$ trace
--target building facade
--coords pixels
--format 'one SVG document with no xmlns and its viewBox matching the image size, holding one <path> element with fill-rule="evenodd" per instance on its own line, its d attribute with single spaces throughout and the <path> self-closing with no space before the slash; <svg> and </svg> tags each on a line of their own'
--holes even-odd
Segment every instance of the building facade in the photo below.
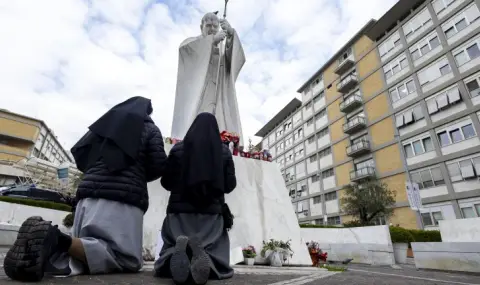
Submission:
<svg viewBox="0 0 480 285">
<path fill-rule="evenodd" d="M 43 121 L 32 118 L 0 109 L 0 185 L 8 185 L 16 182 L 19 176 L 27 175 L 20 169 L 12 166 L 23 160 L 28 160 L 32 158 L 37 158 L 51 165 L 59 165 L 63 163 L 74 163 L 69 152 L 63 148 L 52 131 L 47 126 Z"/>
<path fill-rule="evenodd" d="M 342 215 L 340 201 L 344 186 L 373 175 L 396 191 L 396 202 L 393 215 L 387 219 L 381 218 L 376 222 L 380 224 L 390 223 L 408 228 L 436 228 L 439 220 L 480 217 L 480 120 L 480 0 L 401 0 L 378 20 L 369 22 L 298 90 L 302 95 L 302 101 L 292 101 L 255 135 L 263 137 L 262 145 L 269 148 L 282 170 L 300 223 L 339 224 L 352 220 L 350 216 Z M 405 190 L 407 180 L 419 184 L 423 205 L 420 215 L 410 210 Z"/>
</svg>

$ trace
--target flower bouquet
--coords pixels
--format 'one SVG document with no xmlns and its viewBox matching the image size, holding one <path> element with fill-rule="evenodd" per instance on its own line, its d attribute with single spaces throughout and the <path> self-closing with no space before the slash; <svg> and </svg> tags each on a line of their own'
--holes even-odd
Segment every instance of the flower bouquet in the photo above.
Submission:
<svg viewBox="0 0 480 285">
<path fill-rule="evenodd" d="M 321 249 L 320 248 L 318 243 L 314 241 L 312 241 L 307 243 L 306 243 L 312 261 L 312 265 L 315 267 L 317 267 L 319 263 L 320 260 L 324 262 L 326 262 L 327 258 L 327 252 L 323 253 Z"/>
<path fill-rule="evenodd" d="M 254 259 L 256 256 L 256 252 L 254 246 L 250 245 L 242 249 L 242 252 L 245 260 L 245 264 L 250 266 L 254 265 Z"/>
</svg>

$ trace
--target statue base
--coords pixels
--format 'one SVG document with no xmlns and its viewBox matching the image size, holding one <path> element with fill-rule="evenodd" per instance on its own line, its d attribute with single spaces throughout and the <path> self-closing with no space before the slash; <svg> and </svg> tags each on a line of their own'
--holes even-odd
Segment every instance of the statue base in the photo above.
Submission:
<svg viewBox="0 0 480 285">
<path fill-rule="evenodd" d="M 289 264 L 302 265 L 311 265 L 311 261 L 307 247 L 301 240 L 300 229 L 289 195 L 280 171 L 276 163 L 234 156 L 237 180 L 237 188 L 230 194 L 226 195 L 226 201 L 235 217 L 233 229 L 229 231 L 231 249 L 253 245 L 259 255 L 262 248 L 262 242 L 271 239 L 286 241 L 290 240 L 293 255 L 289 260 Z M 143 244 L 145 257 L 155 255 L 158 233 L 161 229 L 165 217 L 169 194 L 161 185 L 159 180 L 147 184 L 150 198 L 150 206 L 144 217 L 144 237 Z M 166 144 L 165 149 L 167 153 L 171 150 L 171 145 Z"/>
</svg>

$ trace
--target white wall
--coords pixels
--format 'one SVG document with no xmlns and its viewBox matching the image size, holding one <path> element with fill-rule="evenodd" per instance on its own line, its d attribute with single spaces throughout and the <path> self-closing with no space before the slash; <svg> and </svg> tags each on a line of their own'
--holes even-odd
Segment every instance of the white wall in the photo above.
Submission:
<svg viewBox="0 0 480 285">
<path fill-rule="evenodd" d="M 353 228 L 301 228 L 302 241 L 305 242 L 315 241 L 319 243 L 338 244 L 369 244 L 388 245 L 392 245 L 390 234 L 388 226 L 381 226 L 359 227 Z"/>
<path fill-rule="evenodd" d="M 467 219 L 445 220 L 439 222 L 439 226 L 442 238 L 442 242 L 480 242 L 480 218 L 471 218 Z"/>
</svg>

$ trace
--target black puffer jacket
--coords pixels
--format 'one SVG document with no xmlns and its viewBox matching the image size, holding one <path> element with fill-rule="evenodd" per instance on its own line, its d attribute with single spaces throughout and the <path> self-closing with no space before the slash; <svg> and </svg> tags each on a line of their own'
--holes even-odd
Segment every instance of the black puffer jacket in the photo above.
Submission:
<svg viewBox="0 0 480 285">
<path fill-rule="evenodd" d="M 145 122 L 144 130 L 142 134 L 141 141 L 140 152 L 136 162 L 127 168 L 117 173 L 110 173 L 102 160 L 99 161 L 85 173 L 84 177 L 78 188 L 76 195 L 77 201 L 86 198 L 100 198 L 117 201 L 138 207 L 146 212 L 149 206 L 149 198 L 147 188 L 147 182 L 155 180 L 162 176 L 164 170 L 166 159 L 162 134 L 156 125 L 151 122 Z"/>
<path fill-rule="evenodd" d="M 180 162 L 183 155 L 183 143 L 181 142 L 174 145 L 170 152 L 168 157 L 164 174 L 161 180 L 162 187 L 171 192 L 167 209 L 167 213 L 200 213 L 198 209 L 193 207 L 179 192 L 179 189 L 181 185 L 181 173 Z M 224 189 L 224 193 L 227 194 L 233 191 L 236 186 L 235 168 L 231 152 L 226 145 L 223 145 L 224 176 L 224 181 L 225 185 Z M 202 210 L 201 213 L 210 214 L 222 214 L 222 207 L 225 202 L 224 194 L 219 199 L 215 201 L 208 207 Z"/>
</svg>

